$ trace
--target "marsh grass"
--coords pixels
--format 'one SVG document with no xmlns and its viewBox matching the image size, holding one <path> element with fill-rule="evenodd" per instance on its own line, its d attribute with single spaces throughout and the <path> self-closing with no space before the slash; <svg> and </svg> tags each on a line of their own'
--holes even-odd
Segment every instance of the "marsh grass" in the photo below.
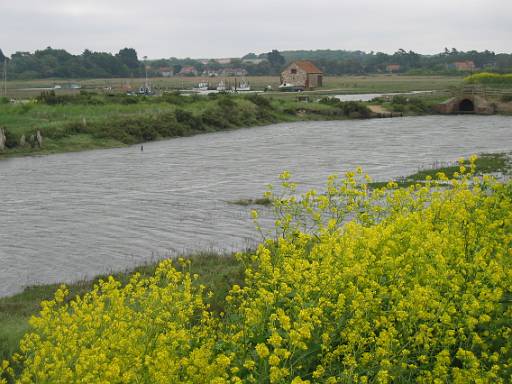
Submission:
<svg viewBox="0 0 512 384">
<path fill-rule="evenodd" d="M 0 157 L 43 154 L 101 148 L 116 147 L 169 138 L 189 136 L 207 132 L 213 132 L 283 122 L 343 119 L 350 117 L 338 106 L 315 103 L 305 103 L 294 100 L 273 99 L 255 95 L 215 95 L 210 97 L 182 96 L 173 93 L 160 97 L 110 96 L 90 95 L 41 97 L 38 102 L 0 105 L 0 127 L 5 128 L 7 140 L 7 149 L 0 153 Z M 33 140 L 36 131 L 40 131 L 44 139 L 43 146 L 39 147 Z M 22 145 L 23 135 L 26 143 Z M 135 100 L 128 104 L 126 100 Z"/>
</svg>

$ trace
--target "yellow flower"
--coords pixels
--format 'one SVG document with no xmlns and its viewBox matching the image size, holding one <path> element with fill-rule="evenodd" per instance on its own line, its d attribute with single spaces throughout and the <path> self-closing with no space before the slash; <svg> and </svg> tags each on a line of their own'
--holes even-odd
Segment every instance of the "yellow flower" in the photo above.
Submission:
<svg viewBox="0 0 512 384">
<path fill-rule="evenodd" d="M 257 353 L 260 358 L 266 358 L 268 355 L 269 357 L 269 351 L 268 347 L 264 344 L 260 344 L 257 344 L 255 348 Z"/>
</svg>

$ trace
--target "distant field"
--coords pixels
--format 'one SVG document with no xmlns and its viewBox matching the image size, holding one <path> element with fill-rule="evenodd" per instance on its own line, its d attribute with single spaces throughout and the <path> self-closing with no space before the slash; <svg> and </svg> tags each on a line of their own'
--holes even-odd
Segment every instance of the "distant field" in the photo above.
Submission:
<svg viewBox="0 0 512 384">
<path fill-rule="evenodd" d="M 432 76 L 370 75 L 372 76 L 329 76 L 324 78 L 324 87 L 318 89 L 315 93 L 366 93 L 397 92 L 419 90 L 443 90 L 462 85 L 462 77 Z M 63 88 L 72 83 L 81 85 L 84 90 L 99 92 L 106 92 L 106 89 L 111 88 L 113 92 L 124 92 L 130 90 L 135 90 L 144 83 L 144 79 L 136 78 L 119 78 L 115 79 L 72 80 L 52 79 L 8 82 L 8 96 L 19 98 L 29 98 L 39 95 L 43 88 L 52 88 L 56 85 L 61 85 Z M 151 78 L 150 82 L 157 91 L 168 91 L 184 89 L 190 89 L 200 82 L 208 81 L 216 86 L 222 79 L 228 84 L 234 84 L 235 78 L 177 77 L 170 78 Z M 257 76 L 246 78 L 254 90 L 264 90 L 269 84 L 275 91 L 280 83 L 279 76 Z M 80 90 L 60 89 L 56 93 L 78 93 Z"/>
</svg>

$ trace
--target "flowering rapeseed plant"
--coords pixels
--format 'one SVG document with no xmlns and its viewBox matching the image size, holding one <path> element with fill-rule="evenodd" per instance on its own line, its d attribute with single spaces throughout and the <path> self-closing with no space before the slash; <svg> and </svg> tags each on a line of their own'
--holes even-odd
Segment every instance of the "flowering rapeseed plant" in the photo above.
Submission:
<svg viewBox="0 0 512 384">
<path fill-rule="evenodd" d="M 488 177 L 475 178 L 471 169 L 462 165 L 459 174 L 453 181 L 444 177 L 405 189 L 397 189 L 391 182 L 387 188 L 371 190 L 361 170 L 346 174 L 344 178 L 329 177 L 325 193 L 310 191 L 298 197 L 289 173 L 282 174 L 283 194 L 268 191 L 276 214 L 276 227 L 253 255 L 239 255 L 246 268 L 244 286 L 234 285 L 226 298 L 226 312 L 220 316 L 209 310 L 202 287 L 198 287 L 190 273 L 177 271 L 169 261 L 162 262 L 152 278 L 142 278 L 136 274 L 125 287 L 110 277 L 86 295 L 69 300 L 65 286 L 58 290 L 53 301 L 42 303 L 42 312 L 31 320 L 32 329 L 23 339 L 14 363 L 20 365 L 21 373 L 16 376 L 6 363 L 3 367 L 14 381 L 21 383 L 408 383 L 507 383 L 512 381 L 512 184 L 497 182 Z"/>
</svg>

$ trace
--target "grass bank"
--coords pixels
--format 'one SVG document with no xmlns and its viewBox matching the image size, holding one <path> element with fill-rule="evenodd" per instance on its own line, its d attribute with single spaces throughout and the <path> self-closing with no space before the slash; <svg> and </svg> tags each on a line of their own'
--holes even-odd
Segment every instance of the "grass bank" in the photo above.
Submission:
<svg viewBox="0 0 512 384">
<path fill-rule="evenodd" d="M 0 158 L 12 156 L 45 154 L 99 148 L 118 147 L 167 138 L 188 136 L 203 133 L 284 122 L 311 120 L 324 120 L 369 117 L 371 113 L 364 104 L 357 102 L 338 103 L 334 105 L 268 98 L 255 95 L 238 96 L 226 95 L 212 95 L 207 97 L 193 96 L 183 96 L 173 93 L 157 97 L 140 97 L 120 95 L 109 96 L 87 93 L 73 96 L 50 93 L 26 103 L 0 105 L 0 127 L 5 131 L 6 141 L 6 149 L 0 152 Z M 36 135 L 39 130 L 43 138 L 42 146 L 36 139 Z"/>
<path fill-rule="evenodd" d="M 0 298 L 0 362 L 9 357 L 17 350 L 19 341 L 29 328 L 28 319 L 40 311 L 40 301 L 53 299 L 54 294 L 60 284 L 51 284 L 28 287 L 22 292 L 13 296 Z M 225 296 L 233 284 L 242 284 L 243 266 L 231 255 L 222 255 L 211 253 L 202 253 L 185 258 L 190 261 L 189 265 L 178 267 L 199 275 L 196 283 L 205 285 L 214 295 L 206 298 L 213 309 L 217 311 L 222 311 Z M 115 278 L 125 284 L 134 273 L 138 273 L 145 277 L 153 275 L 158 263 L 152 263 L 124 272 L 113 274 Z M 82 281 L 68 285 L 70 292 L 70 298 L 80 296 L 89 291 L 101 279 L 105 279 L 107 275 L 87 281 Z"/>
<path fill-rule="evenodd" d="M 439 90 L 459 86 L 463 83 L 463 76 L 415 76 L 391 74 L 384 75 L 344 76 L 324 76 L 324 87 L 315 91 L 315 93 L 374 93 L 405 92 L 423 90 Z M 135 90 L 144 84 L 144 79 L 130 78 L 113 78 L 109 79 L 65 80 L 61 79 L 17 80 L 7 82 L 8 96 L 18 98 L 29 98 L 38 96 L 42 88 L 52 88 L 57 84 L 62 85 L 71 82 L 80 84 L 83 90 L 92 92 L 103 93 L 107 86 L 115 92 L 125 92 L 129 89 Z M 234 84 L 234 78 L 226 77 L 213 79 L 204 77 L 175 77 L 165 78 L 150 78 L 153 88 L 162 91 L 169 91 L 191 89 L 200 82 L 207 81 L 216 86 L 219 81 L 223 80 L 227 84 Z M 280 76 L 249 76 L 245 78 L 254 90 L 263 90 L 270 85 L 274 91 L 279 88 L 280 82 Z M 63 88 L 56 90 L 59 94 L 78 94 L 81 90 Z"/>
</svg>

